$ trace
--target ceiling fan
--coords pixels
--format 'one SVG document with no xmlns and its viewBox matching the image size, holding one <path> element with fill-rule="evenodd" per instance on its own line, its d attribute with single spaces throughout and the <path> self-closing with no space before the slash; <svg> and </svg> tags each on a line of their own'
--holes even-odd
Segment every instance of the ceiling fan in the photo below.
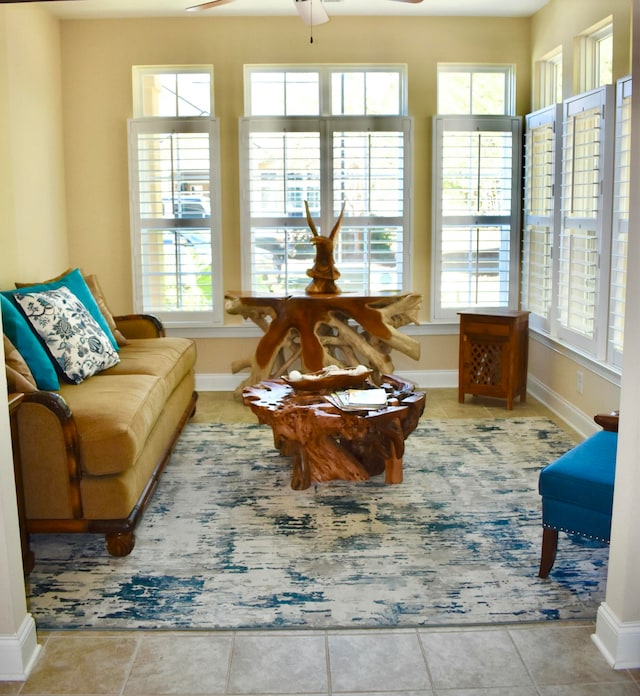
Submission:
<svg viewBox="0 0 640 696">
<path fill-rule="evenodd" d="M 329 18 L 323 5 L 322 0 L 316 0 L 315 4 L 310 0 L 293 0 L 295 8 L 300 18 L 306 25 L 313 26 L 328 22 Z M 202 11 L 212 9 L 236 0 L 210 0 L 207 2 L 201 3 L 187 8 L 188 11 Z M 424 0 L 390 0 L 390 1 L 414 4 L 420 3 Z"/>
</svg>

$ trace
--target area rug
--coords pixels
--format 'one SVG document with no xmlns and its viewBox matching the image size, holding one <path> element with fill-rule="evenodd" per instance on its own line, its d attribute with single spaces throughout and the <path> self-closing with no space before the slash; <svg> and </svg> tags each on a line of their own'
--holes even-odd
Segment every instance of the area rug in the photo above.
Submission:
<svg viewBox="0 0 640 696">
<path fill-rule="evenodd" d="M 403 483 L 386 486 L 383 476 L 359 483 L 336 481 L 296 492 L 290 488 L 290 462 L 275 451 L 270 429 L 259 425 L 189 424 L 181 437 L 152 502 L 138 528 L 136 545 L 131 555 L 120 559 L 108 556 L 102 537 L 89 535 L 33 535 L 36 564 L 29 581 L 29 607 L 40 628 L 167 629 L 351 628 L 437 626 L 570 619 L 593 619 L 604 594 L 608 549 L 598 544 L 561 535 L 557 561 L 549 579 L 537 578 L 541 536 L 540 501 L 536 485 L 541 467 L 572 447 L 572 442 L 557 426 L 545 418 L 506 418 L 492 421 L 424 419 L 406 442 Z"/>
</svg>

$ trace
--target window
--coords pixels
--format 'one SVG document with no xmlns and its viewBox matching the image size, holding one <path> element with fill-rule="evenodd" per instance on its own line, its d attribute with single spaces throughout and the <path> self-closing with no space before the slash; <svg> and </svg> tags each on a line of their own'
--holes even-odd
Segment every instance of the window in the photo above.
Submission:
<svg viewBox="0 0 640 696">
<path fill-rule="evenodd" d="M 621 369 L 624 332 L 625 300 L 627 273 L 627 260 L 629 225 L 631 129 L 631 105 L 632 79 L 628 77 L 618 81 L 616 99 L 616 133 L 614 175 L 613 218 L 612 231 L 609 321 L 609 361 Z"/>
<path fill-rule="evenodd" d="M 612 181 L 613 127 L 612 85 L 564 101 L 563 117 L 561 215 L 562 219 L 559 242 L 558 333 L 559 337 L 599 359 L 605 359 L 606 332 L 597 328 L 606 326 L 609 271 L 609 252 L 611 217 L 611 188 L 607 183 Z"/>
<path fill-rule="evenodd" d="M 592 27 L 576 39 L 576 64 L 578 68 L 578 82 L 576 93 L 582 93 L 607 84 L 612 84 L 613 68 L 613 26 L 611 17 Z"/>
<path fill-rule="evenodd" d="M 336 266 L 342 275 L 337 283 L 343 292 L 373 293 L 402 291 L 409 268 L 405 261 L 410 227 L 411 120 L 402 115 L 406 110 L 405 78 L 403 68 L 321 66 L 301 69 L 249 66 L 246 70 L 245 90 L 248 116 L 241 120 L 241 173 L 244 194 L 242 231 L 246 253 L 243 259 L 244 284 L 253 291 L 279 293 L 303 292 L 310 281 L 306 271 L 312 266 L 315 252 L 306 218 L 305 201 L 319 233 L 328 235 L 345 205 L 344 218 L 333 250 Z"/>
<path fill-rule="evenodd" d="M 549 108 L 527 116 L 524 212 L 522 304 L 532 312 L 530 324 L 587 356 L 616 368 L 621 368 L 622 359 L 629 223 L 629 187 L 631 108 L 631 77 L 618 81 L 615 115 L 613 104 L 613 85 L 607 85 L 566 100 L 559 111 Z"/>
<path fill-rule="evenodd" d="M 499 307 L 514 307 L 517 301 L 518 255 L 518 232 L 520 203 L 521 121 L 513 116 L 514 66 L 468 66 L 441 64 L 438 68 L 438 108 L 440 115 L 434 119 L 433 134 L 432 319 L 437 320 L 455 320 L 460 309 Z"/>
<path fill-rule="evenodd" d="M 515 81 L 515 66 L 489 65 L 483 66 L 455 64 L 438 64 L 438 114 L 449 115 L 457 114 L 466 115 L 513 115 L 515 111 L 515 93 L 513 88 Z"/>
<path fill-rule="evenodd" d="M 205 326 L 222 322 L 220 251 L 221 247 L 219 201 L 218 124 L 212 117 L 212 68 L 198 66 L 183 68 L 134 68 L 134 117 L 128 125 L 135 311 L 154 313 L 169 327 Z"/>
<path fill-rule="evenodd" d="M 536 62 L 536 80 L 534 101 L 538 109 L 558 103 L 562 103 L 563 95 L 562 91 L 563 87 L 562 72 L 563 68 L 562 55 L 562 50 L 558 49 L 541 60 Z"/>
<path fill-rule="evenodd" d="M 514 307 L 517 297 L 518 257 L 519 181 L 521 122 L 516 117 L 437 117 L 434 126 L 434 196 L 433 255 L 435 266 L 433 294 L 433 319 L 455 319 L 457 311 L 474 307 Z"/>
<path fill-rule="evenodd" d="M 560 183 L 562 105 L 556 105 L 526 116 L 525 152 L 524 213 L 522 257 L 522 307 L 531 311 L 530 322 L 531 327 L 551 331 L 553 301 L 554 255 L 553 251 L 555 230 L 560 228 L 560 207 L 556 202 L 556 191 Z"/>
</svg>

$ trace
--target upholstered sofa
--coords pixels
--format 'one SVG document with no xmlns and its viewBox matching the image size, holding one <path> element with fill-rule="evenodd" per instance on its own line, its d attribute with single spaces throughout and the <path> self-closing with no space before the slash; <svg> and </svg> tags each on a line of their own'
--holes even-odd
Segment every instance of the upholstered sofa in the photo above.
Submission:
<svg viewBox="0 0 640 696">
<path fill-rule="evenodd" d="M 24 392 L 24 398 L 17 412 L 17 448 L 21 465 L 27 532 L 104 533 L 108 550 L 114 556 L 128 555 L 135 545 L 134 530 L 141 517 L 181 430 L 195 410 L 196 397 L 194 371 L 196 352 L 193 340 L 166 336 L 159 321 L 150 315 L 113 316 L 108 309 L 96 279 L 75 269 L 53 280 L 0 293 L 4 333 L 5 365 L 9 392 Z"/>
</svg>

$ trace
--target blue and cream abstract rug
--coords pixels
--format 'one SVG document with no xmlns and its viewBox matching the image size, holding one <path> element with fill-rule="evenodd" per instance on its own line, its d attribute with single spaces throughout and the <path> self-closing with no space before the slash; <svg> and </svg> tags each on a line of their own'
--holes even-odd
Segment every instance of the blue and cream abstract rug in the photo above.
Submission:
<svg viewBox="0 0 640 696">
<path fill-rule="evenodd" d="M 568 436 L 545 418 L 511 418 L 486 421 L 424 419 L 406 442 L 403 484 L 385 485 L 383 476 L 361 483 L 335 481 L 298 492 L 290 489 L 290 462 L 275 451 L 269 427 L 255 425 L 189 424 L 181 437 L 150 506 L 138 527 L 136 547 L 128 558 L 110 558 L 99 535 L 33 535 L 36 566 L 30 577 L 29 604 L 39 628 L 163 629 L 339 628 L 432 626 L 562 619 L 593 619 L 604 596 L 608 548 L 561 534 L 557 562 L 548 580 L 537 578 L 541 536 L 540 507 L 537 485 L 539 469 L 573 446 Z"/>
</svg>

